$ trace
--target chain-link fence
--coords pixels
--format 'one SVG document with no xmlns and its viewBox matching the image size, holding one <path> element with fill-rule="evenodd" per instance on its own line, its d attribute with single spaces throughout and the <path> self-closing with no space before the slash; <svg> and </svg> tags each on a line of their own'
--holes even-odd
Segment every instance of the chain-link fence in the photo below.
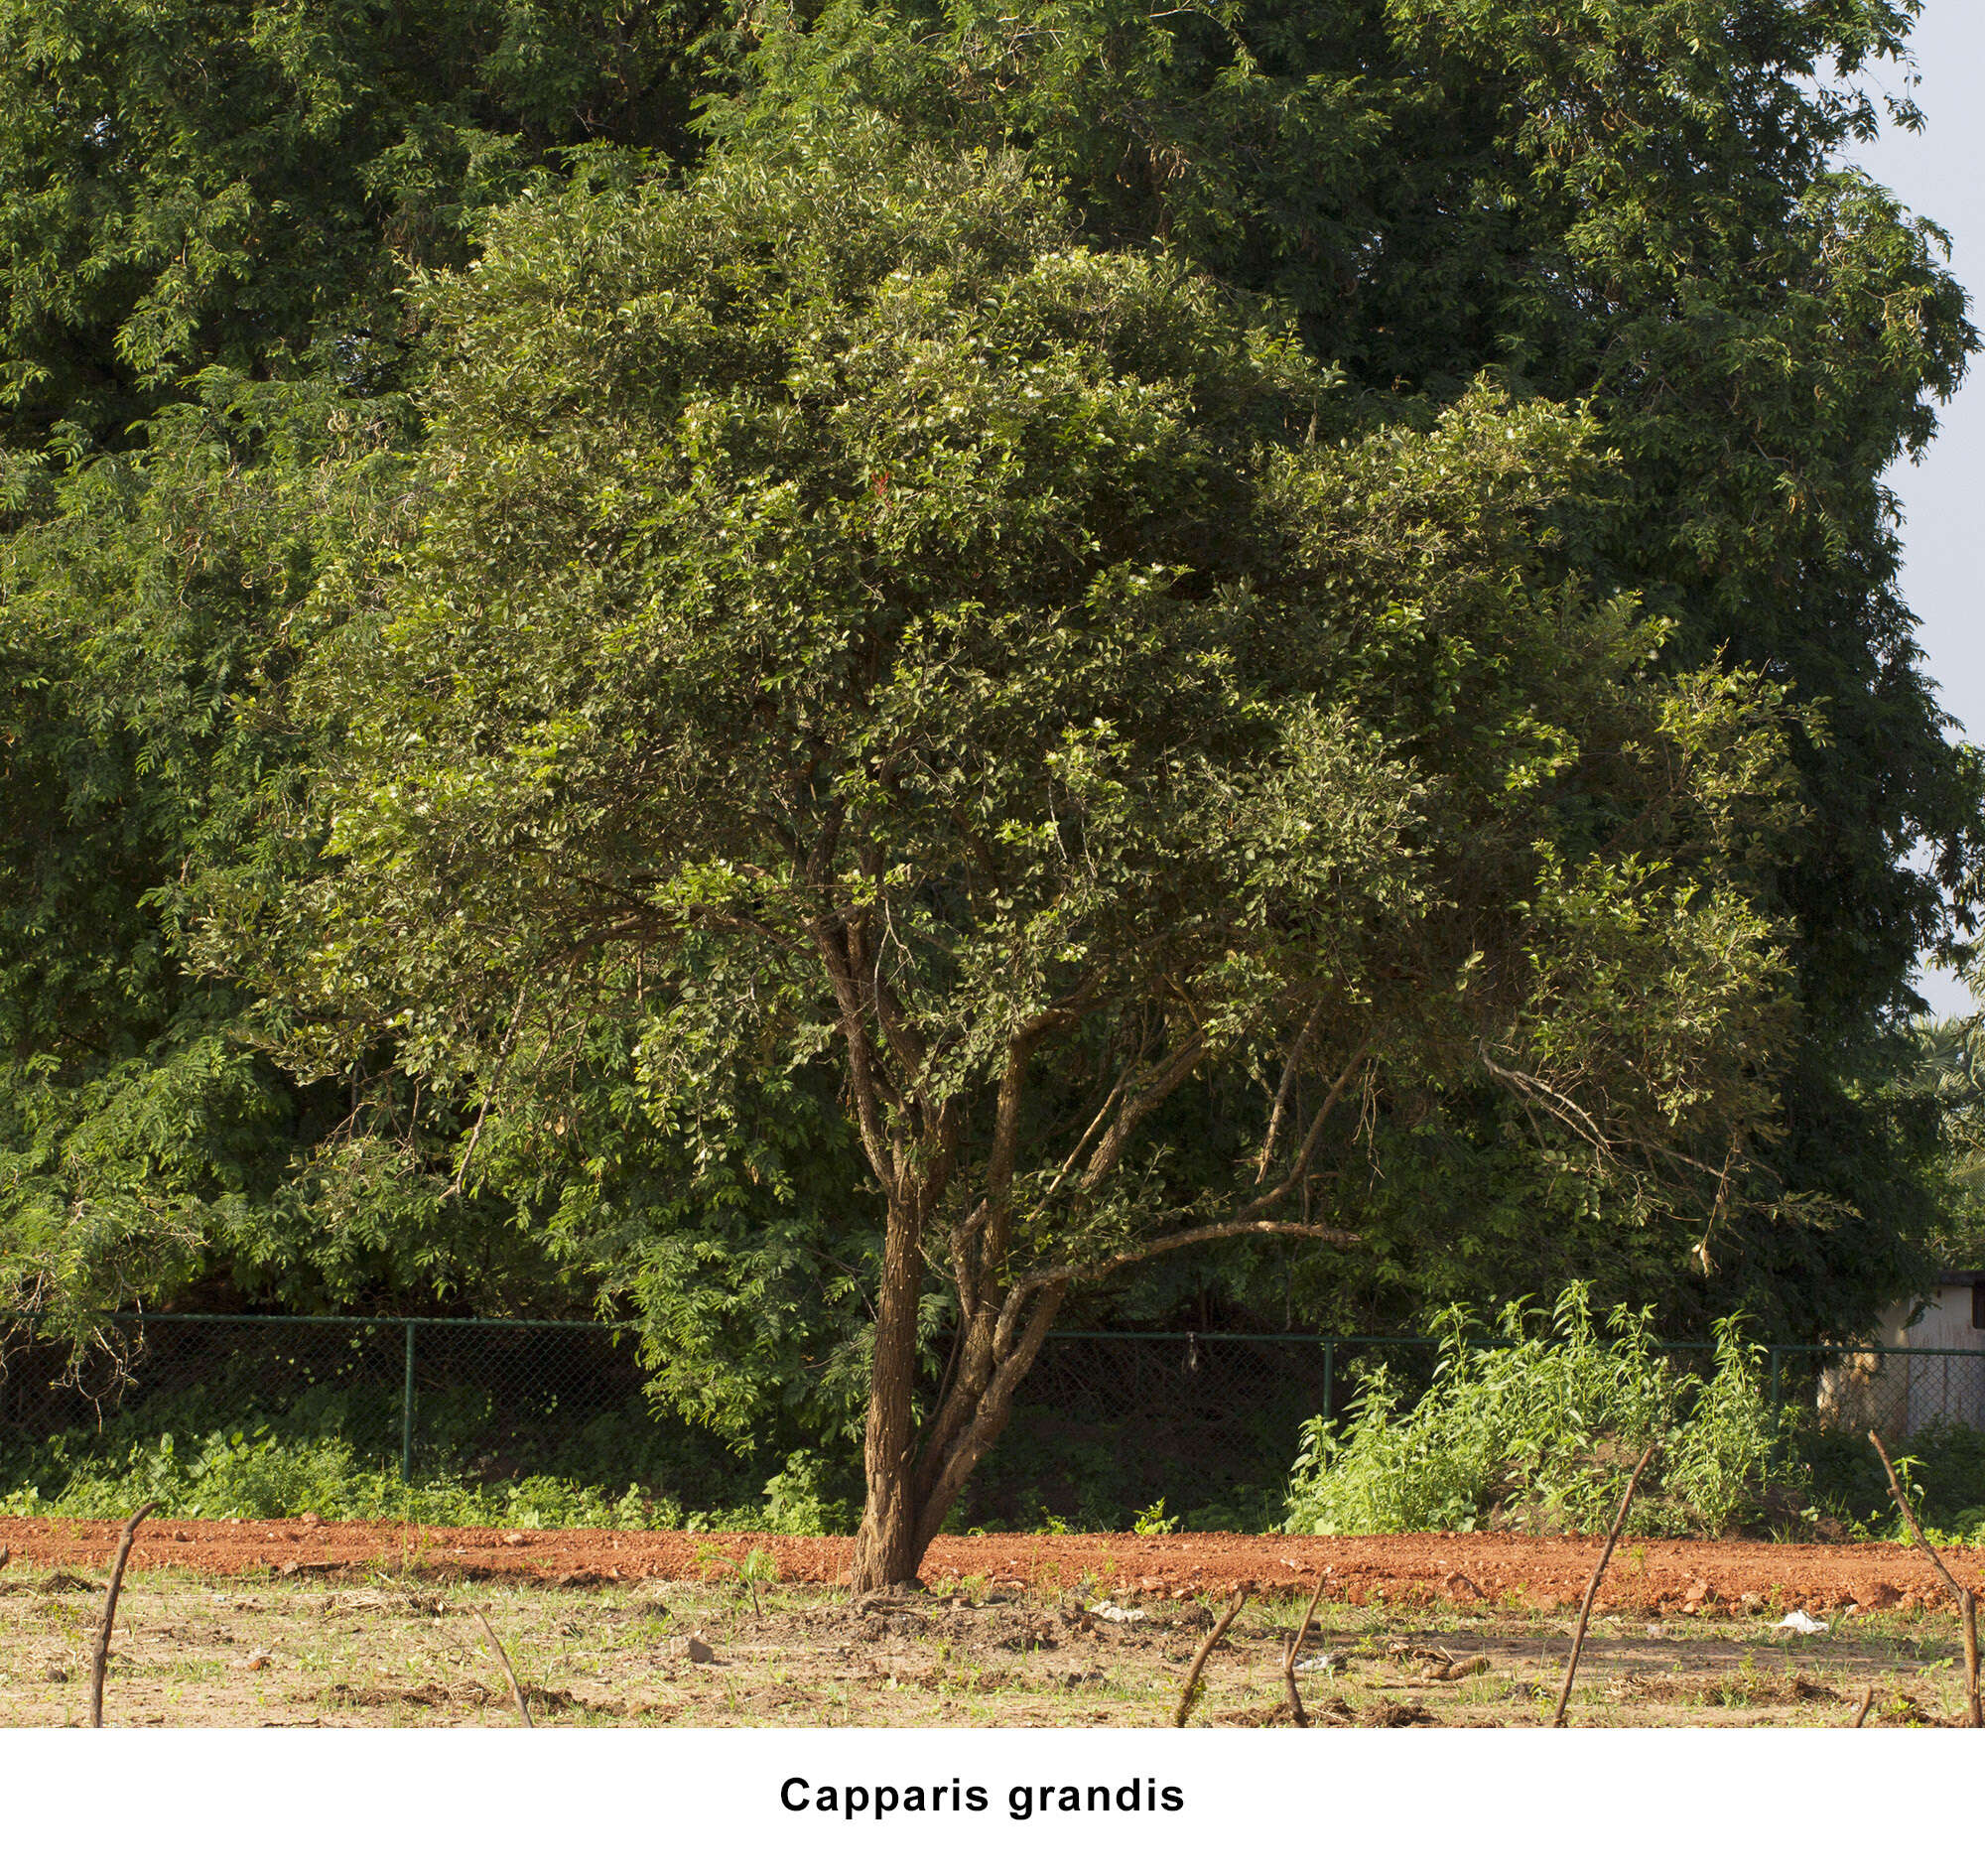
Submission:
<svg viewBox="0 0 1985 1876">
<path fill-rule="evenodd" d="M 31 1438 L 119 1417 L 135 1421 L 158 1419 L 168 1407 L 175 1422 L 223 1424 L 256 1415 L 295 1416 L 335 1431 L 362 1450 L 393 1452 L 403 1481 L 426 1464 L 478 1447 L 477 1469 L 502 1469 L 506 1457 L 526 1462 L 572 1440 L 597 1421 L 647 1417 L 632 1327 L 582 1321 L 245 1316 L 189 1314 L 109 1317 L 97 1343 L 78 1357 L 66 1346 L 19 1337 L 0 1374 L 0 1428 Z"/>
<path fill-rule="evenodd" d="M 1985 1350 L 1886 1349 L 1831 1351 L 1802 1349 L 1782 1352 L 1784 1382 L 1796 1375 L 1799 1394 L 1812 1402 L 1816 1423 L 1822 1428 L 1856 1433 L 1877 1432 L 1890 1442 L 1912 1441 L 1935 1426 L 1965 1426 L 1985 1430 Z"/>
<path fill-rule="evenodd" d="M 614 1490 L 665 1479 L 674 1498 L 747 1502 L 761 1491 L 766 1458 L 741 1461 L 708 1431 L 657 1411 L 647 1397 L 633 1328 L 599 1322 L 171 1315 L 112 1318 L 102 1345 L 76 1364 L 69 1350 L 15 1333 L 0 1371 L 0 1438 L 14 1445 L 96 1429 L 137 1442 L 280 1417 L 295 1427 L 333 1435 L 404 1481 L 439 1476 L 503 1479 L 535 1474 L 584 1479 Z M 1172 1512 L 1271 1517 L 1307 1419 L 1349 1412 L 1382 1363 L 1408 1402 L 1432 1376 L 1440 1348 L 1431 1338 L 1067 1331 L 1050 1337 L 1023 1388 L 1011 1427 L 974 1485 L 971 1516 L 1007 1521 L 1064 1515 L 1117 1524 L 1163 1499 Z M 1934 1426 L 1985 1427 L 1985 1351 L 1780 1346 L 1764 1350 L 1764 1371 L 1774 1404 L 1803 1404 L 1807 1425 L 1907 1442 Z M 1673 1360 L 1700 1367 L 1708 1353 L 1701 1344 L 1670 1344 Z"/>
<path fill-rule="evenodd" d="M 1027 1522 L 1045 1513 L 1077 1516 L 1091 1525 L 1112 1526 L 1162 1502 L 1171 1514 L 1225 1510 L 1244 1522 L 1262 1522 L 1279 1496 L 1305 1420 L 1321 1412 L 1344 1387 L 1337 1347 L 1309 1336 L 1073 1332 L 1049 1337 L 1021 1390 L 1010 1426 L 975 1481 L 974 1513 L 1007 1522 Z"/>
</svg>

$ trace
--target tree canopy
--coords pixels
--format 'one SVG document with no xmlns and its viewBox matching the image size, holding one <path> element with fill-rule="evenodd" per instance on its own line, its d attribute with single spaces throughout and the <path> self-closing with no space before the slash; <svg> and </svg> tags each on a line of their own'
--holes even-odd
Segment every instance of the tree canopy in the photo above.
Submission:
<svg viewBox="0 0 1985 1876">
<path fill-rule="evenodd" d="M 764 37 L 753 83 L 716 112 L 727 136 L 757 143 L 861 100 L 946 148 L 1017 144 L 1063 177 L 1090 240 L 1132 248 L 1158 237 L 1228 285 L 1292 307 L 1311 352 L 1363 385 L 1443 406 L 1492 363 L 1513 387 L 1589 405 L 1624 473 L 1615 501 L 1583 544 L 1597 579 L 1633 589 L 1675 624 L 1663 654 L 1674 667 L 1750 663 L 1824 710 L 1825 741 L 1793 740 L 1807 819 L 1766 888 L 1790 919 L 1802 1041 L 1781 1067 L 1785 1122 L 1770 1185 L 1831 1194 L 1830 1221 L 1755 1218 L 1742 1302 L 1794 1334 L 1819 1328 L 1792 1298 L 1819 1294 L 1860 1315 L 1919 1276 L 1927 1212 L 1905 1172 L 1914 1147 L 1868 1089 L 1883 1036 L 1916 1005 L 1909 981 L 1920 949 L 1965 939 L 1975 918 L 1982 783 L 1976 755 L 1950 741 L 1897 589 L 1896 511 L 1881 476 L 1899 454 L 1921 449 L 1976 344 L 1962 290 L 1943 265 L 1944 237 L 1850 165 L 1852 146 L 1911 103 L 1880 96 L 1885 62 L 1906 58 L 1914 0 L 1644 1 L 1571 10 L 1544 0 L 1324 0 L 1151 8 L 1126 0 L 1082 0 L 1014 13 L 968 0 L 841 1 Z M 1509 1190 L 1510 1170 L 1458 1136 L 1443 1155 L 1480 1192 Z M 1494 1241 L 1509 1225 L 1438 1202 L 1439 1236 Z"/>
</svg>

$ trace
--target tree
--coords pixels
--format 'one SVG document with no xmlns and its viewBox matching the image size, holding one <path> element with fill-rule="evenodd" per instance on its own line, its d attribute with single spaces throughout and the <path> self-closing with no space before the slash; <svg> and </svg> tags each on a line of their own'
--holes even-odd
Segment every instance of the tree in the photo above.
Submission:
<svg viewBox="0 0 1985 1876">
<path fill-rule="evenodd" d="M 1563 548 L 1598 592 L 1633 590 L 1672 625 L 1659 656 L 1674 670 L 1755 665 L 1813 708 L 1786 728 L 1806 814 L 1749 884 L 1786 927 L 1797 1006 L 1777 1066 L 1778 1132 L 1759 1139 L 1712 1274 L 1683 1277 L 1693 1224 L 1592 1208 L 1534 1145 L 1520 1103 L 1487 1087 L 1376 1094 L 1364 1117 L 1383 1143 L 1357 1245 L 1254 1263 L 1231 1241 L 1218 1268 L 1317 1320 L 1395 1322 L 1429 1303 L 1594 1280 L 1602 1296 L 1659 1297 L 1672 1327 L 1742 1306 L 1793 1338 L 1860 1328 L 1922 1275 L 1933 1201 L 1909 1131 L 1876 1093 L 1918 947 L 1963 936 L 1980 843 L 1976 759 L 1949 743 L 1893 583 L 1895 539 L 1882 466 L 1924 440 L 1974 341 L 1936 235 L 1849 165 L 1879 109 L 1863 92 L 1908 43 L 1905 0 L 1650 0 L 1569 10 L 1540 0 L 1060 1 L 1013 10 L 955 0 L 732 14 L 701 5 L 550 0 L 252 9 L 232 0 L 0 0 L 0 586 L 7 625 L 0 854 L 0 1020 L 14 1059 L 0 1082 L 0 1243 L 79 1296 L 161 1298 L 201 1282 L 307 1302 L 452 1287 L 493 1306 L 555 1282 L 554 1262 L 619 1286 L 689 1255 L 643 1260 L 700 1174 L 632 1104 L 566 1078 L 523 1100 L 536 1056 L 514 1059 L 474 1155 L 505 1195 L 458 1219 L 455 1158 L 475 1121 L 380 1051 L 359 1066 L 357 1104 L 278 1073 L 240 1030 L 240 987 L 193 977 L 181 908 L 208 874 L 258 866 L 259 798 L 316 760 L 310 737 L 268 735 L 320 560 L 313 516 L 267 509 L 269 442 L 337 457 L 414 369 L 424 303 L 400 293 L 408 266 L 465 267 L 489 207 L 632 146 L 698 163 L 707 136 L 761 155 L 823 134 L 864 102 L 935 150 L 1018 148 L 1061 185 L 1084 246 L 1142 253 L 1154 237 L 1236 295 L 1290 306 L 1308 355 L 1421 425 L 1492 368 L 1513 393 L 1580 405 L 1621 471 Z M 696 1186 L 733 1220 L 778 1227 L 803 1162 L 832 1239 L 853 1244 L 861 1192 L 825 1193 L 827 1156 L 772 1143 L 841 1137 L 833 1115 L 755 1114 L 760 1176 Z M 1181 1168 L 1247 1100 L 1222 1067 L 1151 1119 Z M 309 445 L 248 407 L 288 383 L 328 427 Z M 610 1023 L 588 1044 L 600 1064 L 621 1060 L 637 1031 Z M 357 1160 L 282 1170 L 358 1129 Z M 318 864 L 309 840 L 281 850 L 305 873 Z"/>
<path fill-rule="evenodd" d="M 184 928 L 192 879 L 248 866 L 266 872 L 266 809 L 300 784 L 311 744 L 261 700 L 281 695 L 306 645 L 299 610 L 322 556 L 377 534 L 393 503 L 405 409 L 344 397 L 317 383 L 248 383 L 215 368 L 196 398 L 155 418 L 149 447 L 101 457 L 51 481 L 48 513 L 15 533 L 0 554 L 0 788 L 9 804 L 0 849 L 0 1299 L 50 1327 L 83 1334 L 98 1310 L 173 1300 L 215 1280 L 304 1309 L 379 1287 L 461 1286 L 487 1296 L 518 1291 L 519 1247 L 497 1201 L 441 1207 L 460 1122 L 378 1061 L 311 1090 L 284 1076 L 241 1021 L 248 999 L 237 985 L 189 972 Z M 308 850 L 280 857 L 307 871 Z"/>
<path fill-rule="evenodd" d="M 1934 1166 L 1941 1211 L 1933 1244 L 1941 1264 L 1962 1268 L 1975 1258 L 1985 1214 L 1985 1058 L 1981 1058 L 1980 1022 L 1976 1016 L 1921 1021 L 1911 1028 L 1887 1091 L 1895 1102 L 1928 1110 L 1937 1134 Z"/>
<path fill-rule="evenodd" d="M 1291 305 L 1309 350 L 1361 385 L 1444 405 L 1489 366 L 1515 387 L 1587 404 L 1624 476 L 1582 544 L 1595 580 L 1634 589 L 1675 624 L 1662 654 L 1673 669 L 1747 663 L 1785 682 L 1828 727 L 1823 743 L 1792 731 L 1805 822 L 1760 889 L 1787 917 L 1799 1018 L 1779 1070 L 1784 1125 L 1759 1185 L 1827 1195 L 1815 1210 L 1754 1209 L 1710 1292 L 1671 1300 L 1700 1319 L 1741 1306 L 1797 1337 L 1870 1326 L 1886 1300 L 1920 1280 L 1931 1203 L 1875 1091 L 1888 1036 L 1917 1005 L 1910 982 L 1919 951 L 1964 942 L 1977 916 L 1985 782 L 1976 753 L 1951 741 L 1895 582 L 1899 551 L 1886 466 L 1923 447 L 1978 341 L 1942 236 L 1851 165 L 1853 147 L 1879 125 L 1884 63 L 1905 61 L 1916 0 L 1645 0 L 1568 8 L 1551 0 L 1070 0 L 1017 9 L 974 0 L 833 0 L 773 18 L 745 85 L 711 120 L 730 143 L 763 147 L 864 104 L 938 148 L 1018 147 L 1061 178 L 1091 244 L 1133 251 L 1157 236 L 1230 288 Z M 1464 1301 L 1511 1273 L 1512 1294 L 1582 1273 L 1616 1295 L 1618 1234 L 1590 1265 L 1539 1275 L 1576 1222 L 1552 1216 L 1543 1240 L 1523 1229 L 1533 1168 L 1509 1160 L 1507 1112 L 1451 1132 L 1445 1165 L 1411 1225 L 1415 1266 L 1471 1237 L 1492 1248 L 1456 1273 Z M 1485 1205 L 1457 1218 L 1455 1180 Z"/>
<path fill-rule="evenodd" d="M 1393 422 L 1162 255 L 1099 255 L 1076 241 L 1052 191 L 1012 158 L 931 159 L 855 122 L 801 163 L 723 159 L 689 182 L 590 179 L 498 216 L 477 267 L 423 283 L 438 342 L 412 537 L 319 584 L 354 622 L 325 642 L 299 696 L 336 735 L 319 797 L 336 868 L 280 903 L 218 904 L 217 925 L 299 1010 L 293 1052 L 334 1066 L 388 1035 L 411 1071 L 474 1086 L 497 1115 L 513 1061 L 541 1074 L 601 1011 L 638 1012 L 641 1095 L 707 1160 L 740 1152 L 734 1088 L 763 1066 L 833 1064 L 882 1226 L 856 1583 L 909 1578 L 1072 1288 L 1185 1246 L 1355 1241 L 1360 1119 L 1382 1090 L 1488 1075 L 1524 1107 L 1561 1177 L 1636 1207 L 1709 1207 L 1743 1138 L 1771 1121 L 1759 1065 L 1783 1023 L 1783 959 L 1745 887 L 1788 826 L 1778 694 L 1747 674 L 1661 681 L 1649 668 L 1662 628 L 1576 577 L 1568 548 L 1604 474 L 1579 414 L 1479 386 L 1429 426 Z M 1188 1162 L 1151 1133 L 1167 1103 L 1209 1086 L 1241 1087 Z M 934 1288 L 947 1298 L 954 1341 L 941 1385 L 918 1407 L 915 1345 Z"/>
<path fill-rule="evenodd" d="M 726 1273 L 764 1329 L 774 1295 L 824 1304 L 848 1253 L 850 1165 L 829 1092 L 758 1081 L 735 1098 L 762 1144 L 750 1181 L 708 1178 L 626 1099 L 632 1037 L 608 1024 L 588 1033 L 586 1073 L 512 1102 L 478 1144 L 493 1181 L 464 1194 L 456 1163 L 476 1115 L 380 1046 L 307 1085 L 282 1070 L 268 1045 L 296 1012 L 258 1010 L 231 972 L 197 969 L 193 925 L 212 894 L 281 894 L 323 864 L 315 833 L 296 834 L 286 815 L 319 758 L 317 735 L 284 708 L 292 677 L 334 612 L 309 603 L 322 570 L 392 538 L 415 433 L 404 399 L 360 399 L 314 379 L 258 382 L 215 368 L 148 425 L 149 445 L 104 455 L 45 482 L 46 511 L 0 551 L 0 788 L 11 810 L 0 826 L 0 1312 L 81 1336 L 107 1308 L 252 1300 L 300 1311 L 449 1301 L 479 1313 L 587 1310 L 604 1288 L 639 1287 L 684 1336 L 709 1333 L 715 1369 L 723 1305 L 691 1279 L 695 1251 L 656 1242 L 720 1210 L 735 1232 L 778 1227 Z M 728 1429 L 742 1433 L 764 1379 L 743 1362 L 726 1380 Z M 848 1333 L 847 1311 L 821 1307 L 803 1339 L 833 1349 Z"/>
</svg>

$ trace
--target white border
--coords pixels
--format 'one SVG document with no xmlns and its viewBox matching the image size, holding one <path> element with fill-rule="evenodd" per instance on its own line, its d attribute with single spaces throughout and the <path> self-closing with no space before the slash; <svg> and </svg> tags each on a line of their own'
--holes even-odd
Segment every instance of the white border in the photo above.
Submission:
<svg viewBox="0 0 1985 1876">
<path fill-rule="evenodd" d="M 813 1729 L 658 1729 L 9 1732 L 0 1735 L 1 1846 L 12 1869 L 346 1876 L 378 1870 L 618 1876 L 630 1871 L 979 1872 L 1031 1876 L 1041 1870 L 1115 1876 L 1110 1857 L 1131 1858 L 1130 1870 L 1222 1871 L 1234 1856 L 1293 1854 L 1297 1870 L 1471 1872 L 1492 1869 L 1656 1872 L 1880 1867 L 1906 1853 L 1910 1866 L 1979 1867 L 1983 1858 L 1974 1799 L 1985 1771 L 1985 1737 L 1962 1731 L 1662 1730 L 1139 1731 Z M 844 1817 L 782 1808 L 780 1782 L 796 1775 L 818 1784 L 980 1784 L 989 1794 L 985 1812 Z M 1006 1795 L 1015 1783 L 1119 1786 L 1134 1777 L 1180 1788 L 1181 1810 L 1012 1816 Z"/>
</svg>

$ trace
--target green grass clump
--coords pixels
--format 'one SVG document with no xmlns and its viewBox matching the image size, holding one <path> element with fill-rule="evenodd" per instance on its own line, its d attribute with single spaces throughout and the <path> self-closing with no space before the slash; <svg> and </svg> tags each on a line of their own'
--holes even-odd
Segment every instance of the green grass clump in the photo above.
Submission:
<svg viewBox="0 0 1985 1876">
<path fill-rule="evenodd" d="M 92 1426 L 0 1443 L 0 1516 L 124 1517 L 136 1503 L 156 1500 L 164 1517 L 262 1519 L 316 1514 L 328 1520 L 383 1520 L 465 1526 L 774 1530 L 813 1535 L 852 1527 L 853 1510 L 835 1491 L 840 1475 L 817 1454 L 798 1454 L 767 1482 L 765 1460 L 750 1461 L 689 1427 L 657 1424 L 638 1409 L 598 1414 L 577 1424 L 507 1425 L 470 1392 L 427 1395 L 413 1480 L 400 1479 L 396 1396 L 387 1390 L 315 1388 L 274 1410 L 197 1387 L 151 1400 Z"/>
<path fill-rule="evenodd" d="M 1289 1487 L 1286 1530 L 1326 1535 L 1509 1528 L 1540 1533 L 1602 1531 L 1611 1521 L 1635 1461 L 1657 1438 L 1663 1447 L 1636 1500 L 1631 1528 L 1647 1535 L 1722 1533 L 1765 1519 L 1783 1492 L 1777 1421 L 1760 1385 L 1757 1352 L 1745 1343 L 1734 1320 L 1717 1324 L 1713 1367 L 1706 1377 L 1684 1372 L 1654 1341 L 1651 1312 L 1615 1308 L 1601 1333 L 1582 1284 L 1561 1295 L 1546 1324 L 1513 1304 L 1499 1320 L 1500 1345 L 1484 1345 L 1481 1327 L 1456 1309 L 1439 1322 L 1440 1358 L 1431 1383 L 1409 1408 L 1386 1369 L 1370 1378 L 1357 1410 L 1341 1430 L 1319 1417 L 1307 1423 Z"/>
<path fill-rule="evenodd" d="M 51 1492 L 32 1480 L 0 1496 L 0 1515 L 121 1518 L 134 1502 L 154 1500 L 164 1517 L 274 1519 L 314 1513 L 329 1520 L 390 1520 L 442 1525 L 565 1526 L 632 1528 L 680 1524 L 680 1507 L 647 1498 L 632 1484 L 616 1501 L 597 1486 L 538 1475 L 487 1485 L 442 1474 L 405 1483 L 381 1462 L 367 1460 L 338 1435 L 296 1438 L 262 1425 L 217 1430 L 192 1440 L 167 1432 L 151 1443 L 74 1459 Z"/>
</svg>

